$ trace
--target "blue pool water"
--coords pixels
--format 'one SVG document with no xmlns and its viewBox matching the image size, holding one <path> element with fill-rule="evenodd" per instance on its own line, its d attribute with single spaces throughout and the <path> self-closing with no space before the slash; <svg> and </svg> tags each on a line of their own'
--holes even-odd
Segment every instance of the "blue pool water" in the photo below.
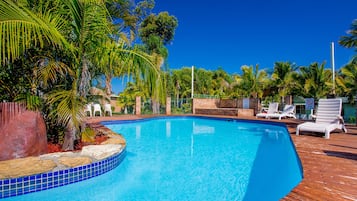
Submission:
<svg viewBox="0 0 357 201">
<path fill-rule="evenodd" d="M 103 122 L 106 126 L 115 132 L 122 134 L 127 142 L 127 155 L 121 164 L 113 170 L 100 176 L 62 187 L 5 199 L 4 200 L 52 200 L 171 200 L 215 200 L 278 200 L 290 192 L 302 179 L 302 169 L 301 164 L 286 128 L 284 124 L 266 124 L 249 121 L 193 117 L 168 117 L 166 118 L 155 118 L 144 120 L 112 122 Z"/>
</svg>

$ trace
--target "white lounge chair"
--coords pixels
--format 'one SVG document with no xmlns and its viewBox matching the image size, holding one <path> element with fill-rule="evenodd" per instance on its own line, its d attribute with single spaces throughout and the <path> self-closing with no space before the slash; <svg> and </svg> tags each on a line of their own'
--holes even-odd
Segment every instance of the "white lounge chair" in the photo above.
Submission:
<svg viewBox="0 0 357 201">
<path fill-rule="evenodd" d="M 330 132 L 334 131 L 336 129 L 340 129 L 344 131 L 344 132 L 348 132 L 344 124 L 343 117 L 341 116 L 342 104 L 342 99 L 320 99 L 318 103 L 318 106 L 316 116 L 312 115 L 315 120 L 315 122 L 306 122 L 298 125 L 296 131 L 296 135 L 299 135 L 301 131 L 305 131 L 314 132 L 324 133 L 326 139 L 330 139 Z"/>
<path fill-rule="evenodd" d="M 267 118 L 268 113 L 269 114 L 273 114 L 278 113 L 278 107 L 279 103 L 275 102 L 271 102 L 273 103 L 269 103 L 269 106 L 267 111 L 265 112 L 258 113 L 256 116 L 256 118 L 261 117 L 263 118 Z"/>
<path fill-rule="evenodd" d="M 104 107 L 104 114 L 105 116 L 107 112 L 108 113 L 110 117 L 111 115 L 112 117 L 112 113 L 111 104 L 105 104 Z"/>
<path fill-rule="evenodd" d="M 99 116 L 102 116 L 102 113 L 100 104 L 94 104 L 93 107 L 93 116 L 96 116 L 96 112 L 99 112 Z"/>
<path fill-rule="evenodd" d="M 283 111 L 279 112 L 280 113 L 268 114 L 267 113 L 266 118 L 278 118 L 280 121 L 282 117 L 283 118 L 287 118 L 287 117 L 296 119 L 295 112 L 295 105 L 287 105 L 289 104 L 285 105 Z"/>
<path fill-rule="evenodd" d="M 92 108 L 91 104 L 86 104 L 88 105 L 85 105 L 84 111 L 87 116 L 88 113 L 89 111 L 89 116 L 92 117 Z"/>
</svg>

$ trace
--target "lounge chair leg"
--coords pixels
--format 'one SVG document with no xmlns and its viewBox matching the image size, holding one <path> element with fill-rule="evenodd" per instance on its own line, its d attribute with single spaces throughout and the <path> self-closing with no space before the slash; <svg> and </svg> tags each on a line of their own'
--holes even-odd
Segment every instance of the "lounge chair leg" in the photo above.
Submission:
<svg viewBox="0 0 357 201">
<path fill-rule="evenodd" d="M 347 132 L 347 127 L 346 129 L 345 125 L 343 125 L 343 130 L 346 134 Z"/>
<path fill-rule="evenodd" d="M 325 133 L 325 137 L 323 138 L 328 139 L 330 138 L 330 132 L 326 131 Z"/>
</svg>

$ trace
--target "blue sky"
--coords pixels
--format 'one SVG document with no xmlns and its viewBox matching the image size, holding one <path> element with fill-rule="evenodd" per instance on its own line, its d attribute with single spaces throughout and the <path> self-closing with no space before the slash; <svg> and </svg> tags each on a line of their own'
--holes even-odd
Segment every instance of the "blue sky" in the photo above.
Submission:
<svg viewBox="0 0 357 201">
<path fill-rule="evenodd" d="M 328 0 L 324 1 L 304 0 L 291 1 L 287 0 L 235 0 L 223 0 L 217 1 L 207 0 L 203 1 L 185 0 L 157 0 L 154 12 L 167 11 L 178 18 L 179 24 L 172 44 L 168 45 L 169 53 L 168 63 L 171 68 L 179 68 L 192 65 L 214 70 L 219 66 L 231 73 L 240 72 L 241 65 L 252 65 L 259 64 L 260 68 L 272 68 L 275 61 L 289 61 L 294 62 L 298 65 L 308 65 L 312 62 L 327 62 L 325 66 L 330 66 L 330 43 L 335 41 L 335 63 L 337 68 L 348 62 L 354 51 L 341 47 L 337 43 L 341 35 L 345 35 L 353 20 L 357 18 L 357 0 Z"/>
<path fill-rule="evenodd" d="M 170 15 L 177 16 L 178 24 L 173 42 L 167 46 L 169 51 L 168 64 L 170 69 L 193 66 L 210 70 L 214 70 L 221 67 L 229 73 L 240 73 L 241 65 L 254 65 L 259 64 L 260 69 L 272 69 L 276 61 L 287 61 L 295 63 L 299 66 L 307 66 L 313 62 L 326 62 L 325 68 L 331 67 L 330 44 L 335 42 L 335 65 L 337 69 L 347 63 L 355 53 L 354 51 L 340 46 L 338 42 L 341 36 L 347 35 L 346 31 L 350 28 L 353 20 L 357 18 L 357 0 L 327 0 L 323 1 L 305 0 L 224 0 L 217 1 L 209 0 L 202 1 L 187 0 L 156 0 L 155 8 L 153 12 L 157 14 L 162 11 L 168 11 Z"/>
</svg>

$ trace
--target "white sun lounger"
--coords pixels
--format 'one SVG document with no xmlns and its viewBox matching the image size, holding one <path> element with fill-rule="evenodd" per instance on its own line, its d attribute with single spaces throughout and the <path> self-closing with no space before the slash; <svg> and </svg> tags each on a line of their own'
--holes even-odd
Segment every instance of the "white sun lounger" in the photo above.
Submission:
<svg viewBox="0 0 357 201">
<path fill-rule="evenodd" d="M 306 122 L 298 125 L 296 131 L 296 135 L 299 135 L 301 131 L 317 132 L 325 134 L 325 138 L 328 139 L 330 138 L 330 132 L 334 131 L 336 129 L 340 129 L 344 131 L 345 132 L 347 132 L 347 128 L 346 130 L 344 123 L 342 115 L 341 117 L 342 103 L 342 99 L 320 99 L 318 105 L 317 111 L 315 118 L 315 122 Z"/>
<path fill-rule="evenodd" d="M 263 112 L 261 113 L 256 114 L 257 119 L 259 117 L 266 118 L 268 114 L 273 114 L 278 113 L 278 107 L 279 103 L 275 102 L 271 102 L 273 103 L 269 103 L 269 107 L 266 113 Z"/>
<path fill-rule="evenodd" d="M 278 113 L 268 114 L 267 113 L 266 118 L 278 118 L 280 121 L 282 117 L 283 118 L 287 118 L 287 117 L 296 119 L 295 112 L 295 105 L 285 105 L 285 106 L 283 110 L 284 111 L 282 111 Z"/>
</svg>

